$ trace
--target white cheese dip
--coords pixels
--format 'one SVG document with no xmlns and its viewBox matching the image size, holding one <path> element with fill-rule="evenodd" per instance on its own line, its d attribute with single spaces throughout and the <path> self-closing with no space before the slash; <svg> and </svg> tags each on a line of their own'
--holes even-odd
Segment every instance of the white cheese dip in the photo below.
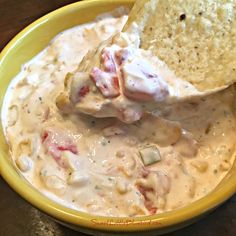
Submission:
<svg viewBox="0 0 236 236">
<path fill-rule="evenodd" d="M 78 114 L 62 114 L 55 104 L 56 97 L 64 90 L 63 82 L 67 73 L 75 70 L 81 60 L 88 50 L 95 47 L 100 43 L 121 29 L 128 16 L 114 17 L 108 14 L 97 21 L 70 29 L 58 35 L 47 48 L 31 61 L 24 65 L 21 71 L 11 84 L 5 97 L 2 119 L 13 160 L 21 174 L 38 190 L 50 198 L 68 207 L 96 215 L 115 216 L 135 216 L 155 214 L 179 208 L 204 196 L 215 188 L 230 169 L 234 160 L 234 154 L 236 135 L 236 122 L 234 111 L 235 89 L 231 87 L 224 91 L 201 99 L 196 99 L 190 102 L 167 107 L 162 114 L 162 118 L 157 117 L 158 114 L 148 115 L 141 120 L 132 124 L 125 124 L 113 118 L 100 119 Z"/>
</svg>

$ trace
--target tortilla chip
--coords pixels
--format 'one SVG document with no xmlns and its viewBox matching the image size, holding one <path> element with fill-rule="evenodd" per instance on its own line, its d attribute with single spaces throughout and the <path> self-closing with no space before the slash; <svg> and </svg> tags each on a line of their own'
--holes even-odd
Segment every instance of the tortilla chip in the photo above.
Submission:
<svg viewBox="0 0 236 236">
<path fill-rule="evenodd" d="M 138 24 L 140 32 L 141 31 L 142 31 L 145 26 L 146 22 L 147 22 L 148 18 L 152 13 L 153 15 L 153 10 L 155 11 L 157 0 L 137 0 L 131 10 L 129 14 L 129 17 L 123 29 L 123 31 L 129 30 L 128 29 L 133 22 L 135 22 Z"/>
<path fill-rule="evenodd" d="M 129 20 L 124 29 L 128 29 L 132 21 L 136 21 L 143 31 L 140 33 L 141 39 L 140 47 L 151 51 L 168 65 L 175 73 L 178 77 L 191 83 L 201 91 L 212 89 L 223 86 L 233 84 L 236 80 L 236 1 L 232 0 L 149 0 L 138 0 L 131 11 Z"/>
</svg>

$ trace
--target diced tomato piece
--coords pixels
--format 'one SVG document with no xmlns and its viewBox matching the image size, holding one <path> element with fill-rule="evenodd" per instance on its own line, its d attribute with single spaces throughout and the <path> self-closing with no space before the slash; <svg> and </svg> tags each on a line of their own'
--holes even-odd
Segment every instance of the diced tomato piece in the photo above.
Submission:
<svg viewBox="0 0 236 236">
<path fill-rule="evenodd" d="M 138 184 L 138 189 L 143 196 L 144 196 L 145 200 L 147 200 L 147 195 L 146 197 L 147 192 L 153 192 L 153 188 L 143 186 L 139 185 Z"/>
<path fill-rule="evenodd" d="M 101 56 L 104 68 L 105 71 L 107 72 L 111 72 L 115 73 L 116 71 L 116 67 L 113 56 L 112 55 L 110 51 L 105 48 L 105 49 L 102 50 L 102 52 Z"/>
<path fill-rule="evenodd" d="M 80 98 L 82 98 L 86 96 L 89 92 L 90 91 L 89 86 L 84 86 L 80 88 L 78 94 Z"/>
<path fill-rule="evenodd" d="M 76 145 L 70 144 L 72 145 L 64 146 L 60 146 L 56 147 L 59 149 L 57 150 L 64 151 L 69 151 L 73 153 L 73 154 L 77 154 L 78 153 Z"/>
<path fill-rule="evenodd" d="M 150 66 L 145 61 L 142 63 L 134 60 L 130 63 L 125 64 L 121 69 L 121 76 L 123 88 L 124 95 L 129 98 L 133 100 L 146 102 L 147 101 L 162 101 L 168 96 L 169 92 L 168 86 L 165 81 L 163 81 L 161 77 L 152 72 Z"/>
<path fill-rule="evenodd" d="M 119 81 L 117 76 L 114 76 L 113 79 L 113 86 L 115 90 L 119 91 Z"/>
<path fill-rule="evenodd" d="M 41 137 L 42 141 L 46 149 L 46 152 L 51 155 L 58 164 L 60 166 L 64 168 L 67 168 L 66 164 L 65 164 L 61 158 L 62 152 L 65 151 L 69 151 L 73 153 L 74 154 L 78 154 L 78 150 L 77 147 L 70 138 L 65 134 L 61 132 L 59 133 L 54 132 L 50 131 L 44 131 L 44 132 Z"/>
<path fill-rule="evenodd" d="M 158 209 L 157 207 L 150 207 L 147 205 L 145 205 L 146 207 L 149 211 L 151 215 L 156 214 L 156 213 Z"/>
<path fill-rule="evenodd" d="M 153 205 L 152 200 L 151 202 L 147 196 L 147 193 L 150 192 L 154 192 L 154 190 L 152 188 L 141 186 L 139 184 L 138 189 L 143 196 L 144 196 L 144 201 L 145 199 L 144 204 L 146 208 L 147 208 L 150 213 L 151 214 L 155 214 L 158 208 L 154 206 Z"/>
<path fill-rule="evenodd" d="M 103 95 L 105 97 L 111 98 L 119 96 L 120 94 L 119 86 L 119 82 L 116 74 L 108 73 L 103 71 L 96 67 L 95 66 L 92 70 L 92 71 L 90 74 L 91 79 L 93 80 L 96 86 L 100 91 Z"/>
<path fill-rule="evenodd" d="M 42 141 L 42 143 L 47 139 L 48 135 L 49 135 L 47 131 L 45 131 L 42 135 L 41 137 Z"/>
<path fill-rule="evenodd" d="M 120 50 L 115 53 L 115 57 L 118 65 L 122 65 L 128 58 L 130 54 L 130 51 L 127 49 L 122 49 Z"/>
<path fill-rule="evenodd" d="M 103 95 L 104 97 L 108 98 L 112 98 L 116 97 L 120 95 L 119 82 L 116 69 L 116 65 L 111 50 L 110 50 L 106 48 L 102 50 L 101 57 L 102 65 L 101 69 L 96 67 L 93 68 L 90 74 L 91 79 L 92 79 L 96 86 L 100 91 Z"/>
</svg>

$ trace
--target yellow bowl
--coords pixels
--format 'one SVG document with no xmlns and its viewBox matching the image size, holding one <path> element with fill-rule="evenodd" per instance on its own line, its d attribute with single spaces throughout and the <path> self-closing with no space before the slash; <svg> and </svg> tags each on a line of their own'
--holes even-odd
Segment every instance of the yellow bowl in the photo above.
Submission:
<svg viewBox="0 0 236 236">
<path fill-rule="evenodd" d="M 122 233 L 139 235 L 143 233 L 147 234 L 147 230 L 155 235 L 169 232 L 182 227 L 191 223 L 226 200 L 236 192 L 236 163 L 230 172 L 217 188 L 205 197 L 183 208 L 169 212 L 157 215 L 133 218 L 99 217 L 69 209 L 52 201 L 41 194 L 29 184 L 17 171 L 11 160 L 1 126 L 0 127 L 0 172 L 2 176 L 15 191 L 34 206 L 53 218 L 57 221 L 70 227 L 76 230 L 98 235 L 98 232 L 109 233 Z M 29 60 L 47 46 L 51 39 L 60 32 L 73 26 L 93 20 L 99 14 L 103 12 L 109 11 L 121 5 L 132 7 L 134 0 L 120 0 L 116 1 L 110 0 L 91 0 L 76 3 L 66 6 L 46 15 L 33 23 L 17 35 L 5 48 L 0 55 L 0 108 L 1 108 L 5 92 L 11 80 L 20 70 L 21 65 Z"/>
</svg>

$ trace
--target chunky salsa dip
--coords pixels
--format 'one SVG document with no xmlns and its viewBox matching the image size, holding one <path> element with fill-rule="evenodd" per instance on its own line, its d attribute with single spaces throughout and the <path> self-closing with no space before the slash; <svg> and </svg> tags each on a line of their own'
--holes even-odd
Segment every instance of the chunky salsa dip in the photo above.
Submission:
<svg viewBox="0 0 236 236">
<path fill-rule="evenodd" d="M 51 42 L 49 46 L 32 60 L 24 65 L 21 71 L 12 82 L 5 97 L 2 119 L 6 137 L 8 141 L 13 161 L 21 174 L 39 191 L 53 200 L 71 208 L 97 215 L 112 216 L 135 216 L 156 214 L 182 207 L 206 195 L 214 189 L 229 171 L 234 161 L 234 155 L 236 135 L 236 121 L 234 112 L 235 90 L 233 86 L 225 90 L 212 95 L 166 106 L 162 109 L 161 113 L 155 112 L 145 115 L 142 119 L 129 124 L 124 123 L 114 118 L 96 118 L 82 114 L 61 112 L 56 105 L 56 99 L 64 89 L 64 79 L 68 72 L 74 71 L 87 51 L 117 32 L 121 30 L 127 19 L 127 15 L 115 16 L 107 14 L 90 23 L 75 27 L 61 33 Z"/>
</svg>

